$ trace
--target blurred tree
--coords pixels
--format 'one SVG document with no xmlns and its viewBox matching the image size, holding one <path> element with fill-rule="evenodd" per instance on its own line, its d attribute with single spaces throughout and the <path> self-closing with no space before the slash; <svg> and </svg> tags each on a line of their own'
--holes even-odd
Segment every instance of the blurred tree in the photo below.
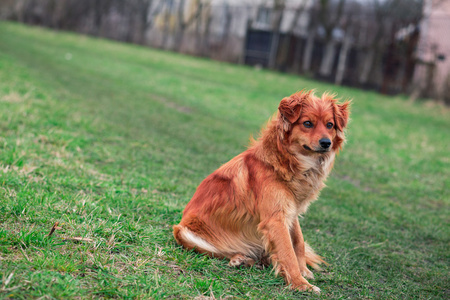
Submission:
<svg viewBox="0 0 450 300">
<path fill-rule="evenodd" d="M 308 4 L 308 1 L 302 1 L 297 7 L 294 11 L 294 15 L 286 33 L 285 32 L 286 37 L 283 41 L 279 46 L 286 54 L 283 58 L 280 64 L 281 69 L 285 69 L 287 68 L 288 54 L 292 43 L 292 39 L 294 31 L 298 23 L 300 17 L 305 10 Z M 299 60 L 298 53 L 299 55 L 300 51 L 295 51 L 294 65 L 297 65 Z"/>
<path fill-rule="evenodd" d="M 273 6 L 273 14 L 272 29 L 273 33 L 271 43 L 271 47 L 269 60 L 268 67 L 270 68 L 274 68 L 275 66 L 278 47 L 280 36 L 280 30 L 283 13 L 285 8 L 286 2 L 285 0 L 272 0 L 274 1 Z"/>
<path fill-rule="evenodd" d="M 324 32 L 325 46 L 325 50 L 319 70 L 319 74 L 325 77 L 331 75 L 334 59 L 336 52 L 337 40 L 335 35 L 338 30 L 340 30 L 339 25 L 343 16 L 345 0 L 340 0 L 336 3 L 330 0 L 319 0 L 319 11 L 318 15 L 319 19 L 319 23 Z"/>
<path fill-rule="evenodd" d="M 380 89 L 386 92 L 396 89 L 407 91 L 416 64 L 415 51 L 420 32 L 419 22 L 423 17 L 422 12 L 423 0 L 297 0 L 258 0 L 243 2 L 225 0 L 221 2 L 209 0 L 0 0 L 0 16 L 18 21 L 85 33 L 110 38 L 217 58 L 234 62 L 239 57 L 244 57 L 245 31 L 247 21 L 257 14 L 259 35 L 264 31 L 267 36 L 271 36 L 266 57 L 270 68 L 308 73 L 339 84 L 345 83 L 364 87 Z M 399 38 L 399 32 L 409 32 L 408 38 Z M 413 33 L 404 29 L 415 28 Z M 440 3 L 446 0 L 432 0 Z"/>
<path fill-rule="evenodd" d="M 150 20 L 151 16 L 150 10 L 153 4 L 153 0 L 135 0 L 133 4 L 133 15 L 137 16 L 138 21 L 135 29 L 136 35 L 133 41 L 139 44 L 144 44 L 147 31 L 151 24 Z"/>
<path fill-rule="evenodd" d="M 410 23 L 415 24 L 419 24 L 422 14 L 422 10 L 423 0 L 372 0 L 371 6 L 366 7 L 366 10 L 372 10 L 374 19 L 365 21 L 372 23 L 365 26 L 368 31 L 366 35 L 367 39 L 366 53 L 359 76 L 359 83 L 364 85 L 370 80 L 369 76 L 374 73 L 373 69 L 382 64 L 382 54 L 386 49 L 387 45 L 394 43 L 395 35 L 396 31 Z"/>
<path fill-rule="evenodd" d="M 185 30 L 195 22 L 198 22 L 201 16 L 203 3 L 199 0 L 193 0 L 189 10 L 187 18 L 185 17 L 186 11 L 186 7 L 185 0 L 180 0 L 178 6 L 177 28 L 176 32 L 175 45 L 175 50 L 180 51 L 183 41 Z"/>
</svg>

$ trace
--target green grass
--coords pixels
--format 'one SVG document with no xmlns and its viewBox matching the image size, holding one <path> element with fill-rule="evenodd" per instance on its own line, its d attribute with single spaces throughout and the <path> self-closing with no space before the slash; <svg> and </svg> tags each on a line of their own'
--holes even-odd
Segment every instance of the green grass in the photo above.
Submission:
<svg viewBox="0 0 450 300">
<path fill-rule="evenodd" d="M 0 298 L 157 298 L 194 298 L 200 296 L 220 298 L 287 299 L 301 297 L 336 299 L 427 299 L 448 298 L 450 293 L 449 270 L 450 249 L 449 202 L 450 172 L 449 143 L 450 109 L 427 103 L 411 103 L 401 97 L 389 97 L 370 92 L 329 85 L 298 77 L 227 64 L 72 34 L 56 32 L 9 23 L 0 24 Z M 330 263 L 312 282 L 323 290 L 321 296 L 291 292 L 270 268 L 232 269 L 225 262 L 182 250 L 174 241 L 171 227 L 181 219 L 182 210 L 203 178 L 247 147 L 249 135 L 257 135 L 260 128 L 275 111 L 280 99 L 303 88 L 337 92 L 342 98 L 353 98 L 352 119 L 348 131 L 348 141 L 318 201 L 313 204 L 301 223 L 306 240 Z M 87 237 L 91 242 L 76 242 L 62 238 Z M 50 237 L 46 236 L 56 221 L 61 227 Z"/>
</svg>

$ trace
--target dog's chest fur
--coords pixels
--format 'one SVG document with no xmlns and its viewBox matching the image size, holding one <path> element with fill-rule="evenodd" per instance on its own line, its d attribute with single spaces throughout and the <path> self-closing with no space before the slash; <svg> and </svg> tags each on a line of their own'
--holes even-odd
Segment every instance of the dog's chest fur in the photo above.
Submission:
<svg viewBox="0 0 450 300">
<path fill-rule="evenodd" d="M 307 157 L 309 158 L 302 157 L 303 164 L 298 173 L 296 173 L 289 185 L 295 199 L 295 205 L 296 215 L 305 213 L 310 203 L 317 199 L 322 188 L 325 187 L 324 181 L 325 181 L 332 168 L 333 163 L 335 156 L 334 152 L 318 157 Z"/>
</svg>

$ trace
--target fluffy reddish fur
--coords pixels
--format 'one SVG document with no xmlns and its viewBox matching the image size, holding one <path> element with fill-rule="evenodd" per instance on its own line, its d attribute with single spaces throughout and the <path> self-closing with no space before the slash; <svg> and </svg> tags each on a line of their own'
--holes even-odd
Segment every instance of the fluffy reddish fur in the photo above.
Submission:
<svg viewBox="0 0 450 300">
<path fill-rule="evenodd" d="M 304 241 L 298 218 L 299 215 L 305 213 L 310 203 L 316 200 L 333 165 L 335 155 L 341 148 L 345 140 L 344 132 L 349 116 L 349 101 L 339 105 L 332 95 L 326 94 L 319 98 L 315 96 L 312 91 L 306 92 L 301 91 L 283 99 L 280 103 L 278 111 L 263 130 L 260 137 L 248 149 L 219 168 L 203 181 L 186 207 L 179 225 L 174 226 L 174 237 L 179 244 L 186 248 L 217 257 L 230 259 L 230 266 L 251 265 L 258 261 L 265 264 L 273 263 L 277 274 L 282 275 L 291 288 L 303 291 L 308 290 L 319 292 L 318 288 L 310 284 L 305 278 L 313 279 L 313 275 L 307 265 L 319 270 L 319 264 L 324 262 Z M 327 137 L 332 143 L 327 152 L 321 152 L 319 140 Z M 307 120 L 313 123 L 313 128 L 307 128 L 304 124 Z M 327 123 L 332 123 L 332 128 L 327 128 Z"/>
</svg>

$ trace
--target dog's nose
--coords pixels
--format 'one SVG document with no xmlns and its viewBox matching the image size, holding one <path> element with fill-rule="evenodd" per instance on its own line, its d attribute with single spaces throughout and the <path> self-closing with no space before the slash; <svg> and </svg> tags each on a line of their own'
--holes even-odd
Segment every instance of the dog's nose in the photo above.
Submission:
<svg viewBox="0 0 450 300">
<path fill-rule="evenodd" d="M 320 139 L 319 142 L 320 146 L 325 149 L 329 148 L 331 144 L 331 143 L 330 139 L 326 138 L 322 138 L 324 139 Z"/>
</svg>

